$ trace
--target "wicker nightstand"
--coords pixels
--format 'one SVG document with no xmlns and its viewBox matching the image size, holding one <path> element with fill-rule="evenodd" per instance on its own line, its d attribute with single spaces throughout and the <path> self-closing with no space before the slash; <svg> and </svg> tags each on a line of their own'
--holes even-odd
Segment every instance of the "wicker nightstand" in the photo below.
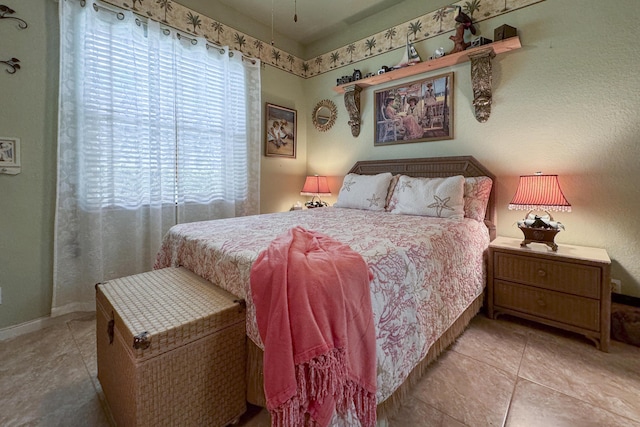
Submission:
<svg viewBox="0 0 640 427">
<path fill-rule="evenodd" d="M 593 341 L 601 351 L 608 351 L 610 336 L 610 313 L 611 307 L 610 260 L 607 252 L 603 249 L 566 245 L 559 245 L 558 252 L 551 252 L 545 245 L 531 244 L 527 247 L 520 247 L 521 239 L 498 237 L 489 245 L 488 314 L 491 319 L 496 318 L 500 314 L 507 314 L 535 321 L 584 335 Z"/>
</svg>

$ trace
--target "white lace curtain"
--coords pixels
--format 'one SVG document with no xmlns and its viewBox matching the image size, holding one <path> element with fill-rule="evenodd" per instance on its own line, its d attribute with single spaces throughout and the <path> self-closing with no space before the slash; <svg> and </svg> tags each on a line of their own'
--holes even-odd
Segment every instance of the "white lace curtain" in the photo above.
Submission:
<svg viewBox="0 0 640 427">
<path fill-rule="evenodd" d="M 260 113 L 260 67 L 258 61 L 245 60 L 240 53 L 208 45 L 204 39 L 185 37 L 150 20 L 144 24 L 131 12 L 120 10 L 112 11 L 100 3 L 60 0 L 60 73 L 57 200 L 56 212 L 52 314 L 57 315 L 79 310 L 94 310 L 94 283 L 150 270 L 163 236 L 171 226 L 178 223 L 259 213 Z"/>
</svg>

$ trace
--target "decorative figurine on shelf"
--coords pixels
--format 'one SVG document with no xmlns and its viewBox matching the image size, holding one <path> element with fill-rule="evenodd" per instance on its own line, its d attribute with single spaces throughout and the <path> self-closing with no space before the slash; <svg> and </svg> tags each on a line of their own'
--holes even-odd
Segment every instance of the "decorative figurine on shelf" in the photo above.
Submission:
<svg viewBox="0 0 640 427">
<path fill-rule="evenodd" d="M 454 43 L 454 48 L 448 53 L 451 54 L 463 51 L 467 49 L 470 45 L 470 43 L 464 41 L 464 34 L 466 29 L 470 30 L 471 34 L 476 35 L 476 30 L 471 18 L 466 13 L 462 12 L 462 8 L 459 6 L 455 6 L 458 10 L 458 14 L 455 18 L 456 24 L 456 34 L 449 37 Z"/>
<path fill-rule="evenodd" d="M 409 36 L 407 35 L 406 49 L 401 60 L 397 65 L 392 68 L 397 69 L 407 66 L 414 65 L 422 61 L 413 44 L 409 40 Z"/>
</svg>

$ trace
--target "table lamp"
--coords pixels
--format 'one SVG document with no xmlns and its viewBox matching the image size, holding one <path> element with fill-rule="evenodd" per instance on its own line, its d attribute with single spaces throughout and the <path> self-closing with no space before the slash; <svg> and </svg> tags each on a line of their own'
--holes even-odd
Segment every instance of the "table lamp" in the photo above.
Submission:
<svg viewBox="0 0 640 427">
<path fill-rule="evenodd" d="M 326 207 L 327 203 L 321 200 L 320 196 L 331 196 L 331 192 L 327 180 L 326 176 L 312 175 L 314 176 L 307 176 L 303 187 L 300 194 L 306 196 L 313 196 L 311 200 L 305 203 L 306 208 Z M 313 200 L 317 197 L 316 201 Z"/>
<path fill-rule="evenodd" d="M 557 251 L 558 246 L 554 242 L 555 235 L 564 227 L 561 223 L 554 220 L 549 211 L 571 212 L 571 205 L 566 199 L 560 187 L 557 175 L 543 175 L 540 171 L 533 175 L 520 176 L 518 187 L 508 207 L 511 210 L 529 210 L 523 221 L 518 221 L 518 226 L 522 231 L 525 237 L 520 246 L 525 246 L 532 242 L 543 243 L 550 247 L 553 251 Z M 547 216 L 531 215 L 534 210 L 546 210 Z"/>
</svg>

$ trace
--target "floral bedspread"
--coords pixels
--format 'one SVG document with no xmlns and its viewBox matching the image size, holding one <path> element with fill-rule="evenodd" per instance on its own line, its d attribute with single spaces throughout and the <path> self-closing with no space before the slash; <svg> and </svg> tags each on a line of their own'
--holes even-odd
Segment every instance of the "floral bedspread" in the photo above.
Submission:
<svg viewBox="0 0 640 427">
<path fill-rule="evenodd" d="M 485 279 L 483 254 L 490 241 L 485 224 L 472 219 L 454 220 L 339 208 L 313 209 L 183 224 L 172 227 L 165 237 L 154 267 L 183 266 L 234 294 L 247 300 L 247 336 L 263 349 L 255 319 L 255 309 L 251 299 L 250 274 L 252 263 L 274 238 L 296 225 L 323 233 L 349 246 L 363 256 L 374 275 L 371 285 L 372 306 L 376 328 L 377 384 L 377 401 L 382 402 L 400 386 L 431 346 L 483 290 Z"/>
</svg>

